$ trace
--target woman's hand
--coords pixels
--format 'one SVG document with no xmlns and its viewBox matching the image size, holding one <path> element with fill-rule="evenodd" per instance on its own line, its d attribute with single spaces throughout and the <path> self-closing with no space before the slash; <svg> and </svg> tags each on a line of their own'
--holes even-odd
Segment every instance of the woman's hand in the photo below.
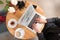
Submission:
<svg viewBox="0 0 60 40">
<path fill-rule="evenodd" d="M 45 19 L 40 18 L 36 18 L 35 20 L 36 22 L 42 24 L 40 23 L 44 24 L 42 23 L 47 23 L 47 20 Z"/>
<path fill-rule="evenodd" d="M 44 27 L 45 23 L 47 23 L 47 21 L 45 19 L 37 18 L 35 20 L 36 23 L 32 24 L 32 27 L 36 32 L 41 33 Z M 39 26 L 39 27 L 38 28 L 38 26 Z"/>
</svg>

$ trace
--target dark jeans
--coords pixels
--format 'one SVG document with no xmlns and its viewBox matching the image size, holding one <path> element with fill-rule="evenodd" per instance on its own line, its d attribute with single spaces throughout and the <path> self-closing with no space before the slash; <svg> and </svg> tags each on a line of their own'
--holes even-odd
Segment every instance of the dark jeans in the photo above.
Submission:
<svg viewBox="0 0 60 40">
<path fill-rule="evenodd" d="M 41 34 L 37 33 L 39 40 L 60 40 L 60 18 L 56 17 L 57 18 L 50 18 L 46 20 L 48 21 L 45 25 L 45 27 L 43 31 L 42 32 L 44 33 L 39 33 Z"/>
</svg>

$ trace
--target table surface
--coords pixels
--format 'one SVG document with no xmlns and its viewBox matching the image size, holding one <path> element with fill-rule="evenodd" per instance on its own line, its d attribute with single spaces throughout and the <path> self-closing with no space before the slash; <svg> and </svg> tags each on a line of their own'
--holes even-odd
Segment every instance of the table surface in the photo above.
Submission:
<svg viewBox="0 0 60 40">
<path fill-rule="evenodd" d="M 25 30 L 26 34 L 23 39 L 28 39 L 33 38 L 37 35 L 33 33 L 25 27 L 23 27 L 23 26 L 18 24 L 16 27 L 16 28 L 13 29 L 8 27 L 7 25 L 9 20 L 12 18 L 16 19 L 18 22 L 19 19 L 26 9 L 26 7 L 28 7 L 30 3 L 35 4 L 33 5 L 37 5 L 36 11 L 42 15 L 45 16 L 44 12 L 43 11 L 37 4 L 30 2 L 27 1 L 25 5 L 25 8 L 21 10 L 19 10 L 16 6 L 15 8 L 17 9 L 15 14 L 8 12 L 6 18 L 6 25 L 10 33 L 14 36 L 14 33 L 17 28 L 23 28 Z M 43 26 L 44 26 L 44 25 L 43 24 Z M 40 28 L 40 30 L 41 30 L 41 29 Z"/>
</svg>

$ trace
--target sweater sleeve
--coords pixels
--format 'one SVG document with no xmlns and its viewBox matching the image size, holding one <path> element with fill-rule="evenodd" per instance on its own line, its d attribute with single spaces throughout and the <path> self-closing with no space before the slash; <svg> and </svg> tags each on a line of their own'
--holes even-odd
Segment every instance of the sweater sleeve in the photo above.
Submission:
<svg viewBox="0 0 60 40">
<path fill-rule="evenodd" d="M 38 39 L 41 40 L 45 40 L 43 33 L 37 33 Z"/>
</svg>

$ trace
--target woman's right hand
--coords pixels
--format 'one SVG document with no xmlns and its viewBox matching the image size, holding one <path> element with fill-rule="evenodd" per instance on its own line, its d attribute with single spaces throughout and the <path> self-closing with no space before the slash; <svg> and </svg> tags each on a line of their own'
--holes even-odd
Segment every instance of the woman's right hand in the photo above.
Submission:
<svg viewBox="0 0 60 40">
<path fill-rule="evenodd" d="M 36 23 L 34 23 L 33 22 L 32 27 L 36 32 L 41 33 L 44 27 L 45 26 L 40 26 L 39 24 L 43 25 L 41 24 L 45 25 L 43 24 L 47 23 L 47 20 L 41 19 L 42 18 L 37 18 L 35 19 Z M 38 26 L 40 27 L 37 27 Z"/>
</svg>

